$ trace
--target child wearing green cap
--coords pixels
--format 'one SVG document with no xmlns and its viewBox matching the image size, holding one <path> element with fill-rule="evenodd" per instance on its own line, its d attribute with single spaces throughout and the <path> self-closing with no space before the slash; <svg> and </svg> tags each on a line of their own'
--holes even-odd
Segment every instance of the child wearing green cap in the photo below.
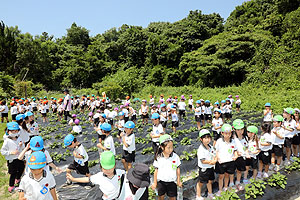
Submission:
<svg viewBox="0 0 300 200">
<path fill-rule="evenodd" d="M 258 128 L 255 126 L 248 126 L 247 129 L 248 150 L 248 154 L 246 160 L 246 174 L 248 175 L 247 172 L 249 171 L 250 165 L 253 171 L 253 178 L 255 179 L 257 175 L 258 167 L 258 154 L 260 153 L 259 144 L 259 140 L 257 135 L 258 133 Z M 246 178 L 247 176 L 246 177 L 243 178 Z"/>
<path fill-rule="evenodd" d="M 215 180 L 214 171 L 214 167 L 217 161 L 217 159 L 214 148 L 210 145 L 210 144 L 212 137 L 209 131 L 205 129 L 204 129 L 199 132 L 199 135 L 201 143 L 198 149 L 197 154 L 199 171 L 199 175 L 196 190 L 197 188 L 197 195 L 196 200 L 200 200 L 204 199 L 201 195 L 201 189 L 203 185 L 203 184 L 207 183 L 208 194 L 208 198 L 212 198 L 213 197 L 212 190 L 212 185 L 214 178 Z"/>
<path fill-rule="evenodd" d="M 66 170 L 67 174 L 70 174 L 71 176 L 71 172 L 75 169 L 77 173 L 84 175 L 87 177 L 91 176 L 90 175 L 88 164 L 88 155 L 82 144 L 78 142 L 76 138 L 71 134 L 70 134 L 66 136 L 64 140 L 64 145 L 67 147 L 74 149 L 73 153 L 74 159 L 73 163 L 68 166 Z M 73 182 L 69 182 L 67 179 L 67 184 L 69 185 Z"/>
<path fill-rule="evenodd" d="M 244 123 L 241 119 L 237 119 L 233 121 L 233 125 L 235 134 L 234 135 L 234 140 L 237 146 L 237 149 L 238 157 L 235 161 L 235 164 L 237 169 L 236 176 L 236 180 L 235 185 L 238 190 L 243 190 L 244 188 L 242 184 L 241 183 L 242 171 L 244 174 L 244 183 L 248 183 L 246 168 L 246 155 L 248 146 L 248 142 L 245 137 L 245 132 Z"/>
<path fill-rule="evenodd" d="M 290 158 L 291 156 L 291 151 L 292 141 L 295 134 L 294 133 L 297 127 L 296 122 L 293 118 L 294 118 L 294 114 L 295 112 L 293 108 L 285 108 L 283 114 L 284 121 L 283 124 L 282 128 L 285 130 L 285 140 L 284 147 L 286 147 L 286 156 L 285 165 L 289 165 L 291 162 Z"/>
<path fill-rule="evenodd" d="M 282 127 L 282 126 L 284 119 L 281 115 L 275 115 L 273 119 L 273 128 L 271 131 L 271 135 L 273 143 L 272 154 L 270 169 L 271 170 L 279 171 L 281 162 L 282 162 L 283 151 L 283 147 L 285 139 L 285 133 L 283 128 Z M 275 166 L 275 160 L 277 160 L 277 164 Z"/>
<path fill-rule="evenodd" d="M 153 165 L 155 168 L 153 185 L 151 187 L 154 191 L 157 187 L 158 195 L 158 200 L 163 200 L 166 193 L 170 200 L 175 200 L 177 196 L 177 186 L 182 187 L 182 183 L 180 179 L 180 169 L 179 167 L 181 163 L 179 156 L 173 151 L 173 141 L 170 135 L 166 134 L 161 136 L 160 136 L 159 140 L 160 146 L 155 156 L 155 159 Z"/>
<path fill-rule="evenodd" d="M 28 160 L 28 164 L 30 169 L 30 173 L 26 174 L 25 174 L 20 183 L 19 190 L 19 200 L 33 199 L 50 200 L 57 200 L 56 189 L 55 190 L 56 184 L 55 180 L 51 172 L 49 171 L 43 170 L 46 165 L 46 158 L 45 154 L 41 151 L 38 151 L 31 154 Z"/>
<path fill-rule="evenodd" d="M 229 124 L 224 124 L 221 129 L 221 131 L 222 137 L 218 139 L 215 146 L 216 150 L 216 154 L 218 159 L 218 162 L 216 166 L 216 171 L 219 172 L 219 190 L 216 196 L 220 196 L 224 185 L 224 190 L 226 190 L 229 183 L 229 187 L 233 187 L 234 185 L 234 175 L 236 167 L 234 162 L 238 157 L 237 151 L 237 147 L 232 135 L 232 126 Z M 230 185 L 229 182 L 229 178 L 230 180 Z"/>
<path fill-rule="evenodd" d="M 96 174 L 89 177 L 75 178 L 70 174 L 66 175 L 67 179 L 73 182 L 87 183 L 91 182 L 91 183 L 99 185 L 99 188 L 103 193 L 102 199 L 107 200 L 117 199 L 119 195 L 120 190 L 121 190 L 120 186 L 122 185 L 124 178 L 125 174 L 125 170 L 116 169 L 115 170 L 116 166 L 114 154 L 110 151 L 106 151 L 101 154 L 100 161 L 100 165 L 101 171 Z"/>
</svg>

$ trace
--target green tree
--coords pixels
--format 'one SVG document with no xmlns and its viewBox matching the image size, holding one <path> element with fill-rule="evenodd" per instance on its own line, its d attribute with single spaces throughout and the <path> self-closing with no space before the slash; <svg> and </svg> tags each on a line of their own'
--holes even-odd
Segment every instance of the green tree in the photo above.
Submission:
<svg viewBox="0 0 300 200">
<path fill-rule="evenodd" d="M 66 41 L 67 43 L 73 45 L 81 45 L 86 48 L 87 48 L 90 43 L 89 32 L 86 28 L 79 26 L 77 26 L 75 22 L 74 22 L 68 30 L 67 28 L 67 32 Z"/>
</svg>

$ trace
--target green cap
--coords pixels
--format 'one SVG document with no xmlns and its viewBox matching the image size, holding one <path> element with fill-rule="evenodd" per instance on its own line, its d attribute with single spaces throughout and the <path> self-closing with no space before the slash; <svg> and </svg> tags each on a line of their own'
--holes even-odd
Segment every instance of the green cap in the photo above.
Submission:
<svg viewBox="0 0 300 200">
<path fill-rule="evenodd" d="M 244 123 L 241 119 L 237 119 L 233 121 L 233 127 L 237 130 L 244 128 Z"/>
<path fill-rule="evenodd" d="M 258 132 L 258 128 L 255 126 L 248 126 L 247 129 L 247 131 L 253 133 L 257 134 Z"/>
<path fill-rule="evenodd" d="M 114 154 L 110 151 L 103 151 L 105 152 L 101 153 L 100 160 L 101 167 L 108 170 L 109 169 L 111 169 L 115 167 L 115 158 Z"/>
<path fill-rule="evenodd" d="M 199 137 L 201 137 L 205 135 L 210 135 L 212 134 L 208 131 L 210 130 L 205 129 L 202 129 L 199 133 Z"/>
<path fill-rule="evenodd" d="M 170 135 L 166 134 L 165 134 L 161 136 L 160 135 L 159 142 L 161 144 L 167 141 L 173 141 L 173 140 Z"/>
<path fill-rule="evenodd" d="M 277 115 L 273 117 L 273 121 L 282 122 L 283 122 L 284 118 L 280 115 Z"/>
<path fill-rule="evenodd" d="M 221 129 L 221 132 L 231 132 L 232 130 L 232 126 L 229 124 L 224 124 Z"/>
<path fill-rule="evenodd" d="M 283 110 L 289 114 L 295 115 L 293 114 L 295 114 L 295 110 L 294 109 L 289 107 L 290 108 L 286 108 Z"/>
</svg>

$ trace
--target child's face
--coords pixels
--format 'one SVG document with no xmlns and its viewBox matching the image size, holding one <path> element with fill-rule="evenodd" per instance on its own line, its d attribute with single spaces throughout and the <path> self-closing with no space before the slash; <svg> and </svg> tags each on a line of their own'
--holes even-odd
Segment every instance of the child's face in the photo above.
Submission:
<svg viewBox="0 0 300 200">
<path fill-rule="evenodd" d="M 153 124 L 158 125 L 159 123 L 159 118 L 157 119 L 152 119 Z"/>
<path fill-rule="evenodd" d="M 199 107 L 201 105 L 197 103 L 196 106 L 197 107 Z"/>
<path fill-rule="evenodd" d="M 231 130 L 230 132 L 222 132 L 222 133 L 224 137 L 224 139 L 229 140 L 232 134 Z"/>
<path fill-rule="evenodd" d="M 214 112 L 215 117 L 218 118 L 220 117 L 220 113 L 218 112 Z"/>
<path fill-rule="evenodd" d="M 274 127 L 280 127 L 281 126 L 281 122 L 274 121 L 273 124 Z"/>
<path fill-rule="evenodd" d="M 247 132 L 247 136 L 250 138 L 252 138 L 253 137 L 255 133 L 249 132 Z"/>
<path fill-rule="evenodd" d="M 124 115 L 119 116 L 120 119 L 123 119 L 124 117 Z"/>
<path fill-rule="evenodd" d="M 106 169 L 102 168 L 102 171 L 106 176 L 111 177 L 115 174 L 114 173 L 115 167 L 111 169 Z"/>
<path fill-rule="evenodd" d="M 133 129 L 131 128 L 126 128 L 124 129 L 126 134 L 128 135 L 132 133 Z"/>
<path fill-rule="evenodd" d="M 165 107 L 161 107 L 161 110 L 164 111 L 167 109 Z"/>
<path fill-rule="evenodd" d="M 236 132 L 238 136 L 242 136 L 244 131 L 244 129 L 237 129 Z"/>
<path fill-rule="evenodd" d="M 100 120 L 99 118 L 100 122 L 104 122 L 106 120 L 104 118 L 100 116 Z"/>
<path fill-rule="evenodd" d="M 166 143 L 168 144 L 163 148 L 163 152 L 168 155 L 170 155 L 173 151 L 173 143 L 174 142 L 170 141 Z"/>
<path fill-rule="evenodd" d="M 283 118 L 286 118 L 284 119 L 289 118 L 290 118 L 291 115 L 284 111 L 283 114 Z"/>
<path fill-rule="evenodd" d="M 34 120 L 34 116 L 32 115 L 33 116 L 29 116 L 29 121 L 33 121 Z"/>
<path fill-rule="evenodd" d="M 266 111 L 267 110 L 270 110 L 270 107 L 269 106 L 265 106 Z"/>
<path fill-rule="evenodd" d="M 146 103 L 144 100 L 142 103 L 145 107 Z"/>
<path fill-rule="evenodd" d="M 30 170 L 34 177 L 38 176 L 43 173 L 43 168 L 39 168 L 41 169 L 30 169 Z"/>
<path fill-rule="evenodd" d="M 75 146 L 74 140 L 73 142 L 72 140 L 72 144 L 67 147 L 72 148 L 76 147 Z"/>
<path fill-rule="evenodd" d="M 205 144 L 206 145 L 210 143 L 211 141 L 211 136 L 210 135 L 206 135 L 202 138 L 200 138 L 204 145 Z"/>
</svg>

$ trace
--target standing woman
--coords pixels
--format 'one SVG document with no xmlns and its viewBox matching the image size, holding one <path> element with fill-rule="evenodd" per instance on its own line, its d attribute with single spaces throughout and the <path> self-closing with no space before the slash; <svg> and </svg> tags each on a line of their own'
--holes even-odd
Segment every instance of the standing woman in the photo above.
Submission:
<svg viewBox="0 0 300 200">
<path fill-rule="evenodd" d="M 68 116 L 71 117 L 70 113 L 68 113 L 72 110 L 71 107 L 71 98 L 69 94 L 69 90 L 67 89 L 65 89 L 64 92 L 65 96 L 63 105 L 64 115 L 64 119 L 67 120 Z"/>
</svg>

